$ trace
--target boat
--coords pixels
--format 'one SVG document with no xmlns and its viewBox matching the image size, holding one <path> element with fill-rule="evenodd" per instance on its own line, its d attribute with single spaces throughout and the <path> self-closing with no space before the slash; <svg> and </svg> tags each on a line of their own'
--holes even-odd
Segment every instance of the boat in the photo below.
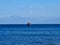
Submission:
<svg viewBox="0 0 60 45">
<path fill-rule="evenodd" d="M 27 26 L 31 26 L 31 23 L 29 22 L 28 21 Z"/>
</svg>

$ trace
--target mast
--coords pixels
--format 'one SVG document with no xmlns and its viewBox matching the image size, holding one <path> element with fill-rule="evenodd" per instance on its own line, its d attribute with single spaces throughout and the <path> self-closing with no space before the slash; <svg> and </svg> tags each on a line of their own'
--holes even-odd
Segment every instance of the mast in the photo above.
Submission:
<svg viewBox="0 0 60 45">
<path fill-rule="evenodd" d="M 30 18 L 31 16 L 30 15 L 32 15 L 32 2 L 29 8 L 29 13 L 30 13 L 28 16 L 28 20 L 27 25 L 30 26 L 31 24 Z"/>
</svg>

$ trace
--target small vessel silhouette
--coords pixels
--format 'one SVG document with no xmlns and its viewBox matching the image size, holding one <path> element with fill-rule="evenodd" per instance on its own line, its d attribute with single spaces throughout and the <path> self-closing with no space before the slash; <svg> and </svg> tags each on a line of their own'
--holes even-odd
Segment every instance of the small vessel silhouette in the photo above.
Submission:
<svg viewBox="0 0 60 45">
<path fill-rule="evenodd" d="M 27 26 L 31 26 L 31 23 L 29 22 L 28 21 Z"/>
</svg>

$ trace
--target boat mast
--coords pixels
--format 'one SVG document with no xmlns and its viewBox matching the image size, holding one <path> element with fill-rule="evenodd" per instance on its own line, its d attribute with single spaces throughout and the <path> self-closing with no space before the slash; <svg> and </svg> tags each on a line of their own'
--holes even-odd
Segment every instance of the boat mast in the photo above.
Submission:
<svg viewBox="0 0 60 45">
<path fill-rule="evenodd" d="M 30 18 L 32 14 L 32 3 L 31 3 L 29 8 L 29 12 L 30 14 L 28 16 L 28 22 L 30 22 Z"/>
</svg>

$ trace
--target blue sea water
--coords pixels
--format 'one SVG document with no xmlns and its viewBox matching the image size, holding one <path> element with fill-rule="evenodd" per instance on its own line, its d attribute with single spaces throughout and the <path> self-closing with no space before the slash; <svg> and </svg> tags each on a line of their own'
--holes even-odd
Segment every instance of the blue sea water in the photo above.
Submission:
<svg viewBox="0 0 60 45">
<path fill-rule="evenodd" d="M 0 45 L 60 45 L 60 24 L 33 24 L 30 26 L 25 25 L 27 24 L 0 24 Z"/>
</svg>

